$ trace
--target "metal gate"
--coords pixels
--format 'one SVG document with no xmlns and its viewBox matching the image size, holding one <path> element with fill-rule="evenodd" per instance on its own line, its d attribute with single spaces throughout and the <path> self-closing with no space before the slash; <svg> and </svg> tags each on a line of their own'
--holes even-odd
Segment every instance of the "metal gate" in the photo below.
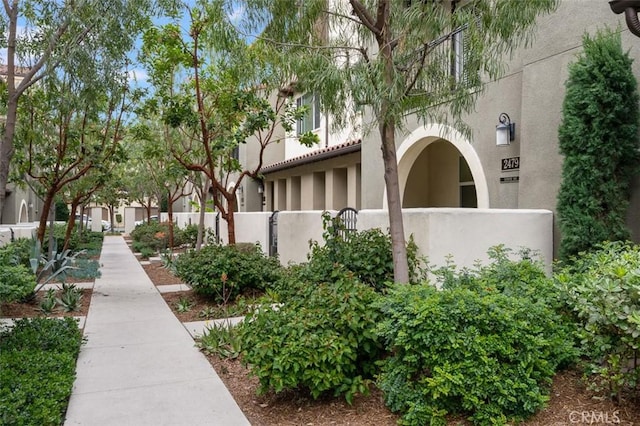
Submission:
<svg viewBox="0 0 640 426">
<path fill-rule="evenodd" d="M 278 216 L 279 211 L 274 211 L 269 219 L 269 256 L 273 257 L 278 254 Z"/>
<path fill-rule="evenodd" d="M 352 233 L 356 232 L 357 219 L 358 211 L 355 209 L 350 207 L 346 207 L 341 209 L 336 216 L 337 222 L 337 232 L 344 240 L 348 240 Z"/>
<path fill-rule="evenodd" d="M 215 217 L 215 232 L 216 244 L 220 244 L 220 212 L 217 212 L 216 216 Z"/>
</svg>

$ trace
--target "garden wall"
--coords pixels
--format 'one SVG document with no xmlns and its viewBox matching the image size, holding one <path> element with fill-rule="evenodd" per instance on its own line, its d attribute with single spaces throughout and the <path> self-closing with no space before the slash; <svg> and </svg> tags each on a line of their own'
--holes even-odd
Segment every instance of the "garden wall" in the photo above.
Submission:
<svg viewBox="0 0 640 426">
<path fill-rule="evenodd" d="M 36 234 L 38 225 L 33 223 L 20 223 L 22 224 L 8 225 L 0 225 L 0 246 L 1 246 L 10 242 L 12 237 L 12 229 L 13 231 L 13 237 L 16 239 L 21 238 L 25 238 L 29 239 Z"/>
<path fill-rule="evenodd" d="M 444 208 L 403 209 L 405 233 L 407 238 L 412 235 L 422 255 L 427 256 L 432 264 L 443 265 L 448 255 L 452 255 L 455 263 L 461 267 L 472 267 L 477 260 L 488 261 L 487 249 L 500 243 L 511 249 L 527 248 L 538 252 L 550 271 L 553 258 L 553 215 L 551 211 L 545 210 L 465 209 Z M 310 240 L 322 242 L 322 211 L 282 211 L 278 213 L 277 228 L 278 252 L 281 264 L 306 262 Z M 268 253 L 270 212 L 236 213 L 236 242 L 259 242 L 264 252 Z M 388 230 L 388 216 L 385 210 L 362 210 L 358 213 L 357 226 L 358 230 L 377 228 Z M 177 213 L 173 216 L 180 228 L 190 223 L 197 223 L 199 215 L 195 213 Z M 223 243 L 228 242 L 226 221 L 220 219 L 220 238 Z M 215 229 L 215 213 L 206 213 L 205 223 L 208 228 Z M 330 215 L 335 216 L 336 212 L 331 210 Z"/>
</svg>

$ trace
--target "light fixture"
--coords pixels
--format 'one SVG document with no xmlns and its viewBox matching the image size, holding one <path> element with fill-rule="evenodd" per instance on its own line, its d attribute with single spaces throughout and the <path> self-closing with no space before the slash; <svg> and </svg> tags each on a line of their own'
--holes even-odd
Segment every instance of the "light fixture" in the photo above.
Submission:
<svg viewBox="0 0 640 426">
<path fill-rule="evenodd" d="M 509 115 L 505 113 L 501 113 L 499 116 L 499 123 L 496 127 L 496 146 L 509 146 L 511 141 L 513 141 L 515 137 L 515 123 L 511 122 Z"/>
<path fill-rule="evenodd" d="M 610 0 L 609 3 L 612 11 L 616 14 L 624 13 L 627 26 L 632 33 L 640 38 L 640 20 L 637 13 L 640 11 L 640 0 Z"/>
</svg>

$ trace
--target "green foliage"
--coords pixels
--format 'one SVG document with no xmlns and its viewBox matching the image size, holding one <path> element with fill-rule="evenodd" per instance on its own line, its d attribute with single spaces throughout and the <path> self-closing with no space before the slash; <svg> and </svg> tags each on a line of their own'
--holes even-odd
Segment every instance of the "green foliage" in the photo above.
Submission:
<svg viewBox="0 0 640 426">
<path fill-rule="evenodd" d="M 379 229 L 373 229 L 362 231 L 350 230 L 344 233 L 344 227 L 337 218 L 333 218 L 326 212 L 323 216 L 324 231 L 323 235 L 324 245 L 312 242 L 309 257 L 308 268 L 304 272 L 309 274 L 308 278 L 314 282 L 323 282 L 329 280 L 335 268 L 341 268 L 354 274 L 361 282 L 371 286 L 378 291 L 382 291 L 392 282 L 394 277 L 393 262 L 390 237 Z M 417 247 L 411 238 L 407 246 L 407 252 L 412 282 L 416 282 L 423 278 L 420 268 L 420 260 L 417 254 Z"/>
<path fill-rule="evenodd" d="M 75 376 L 75 366 L 82 339 L 81 333 L 75 320 L 71 318 L 59 319 L 36 318 L 31 320 L 25 319 L 17 321 L 12 328 L 0 331 L 0 425 L 61 425 L 64 421 L 64 416 Z"/>
<path fill-rule="evenodd" d="M 77 257 L 73 263 L 73 269 L 69 269 L 66 273 L 67 277 L 72 277 L 78 279 L 83 279 L 92 280 L 101 276 L 100 267 L 99 261 L 92 259 L 86 259 L 81 257 Z"/>
<path fill-rule="evenodd" d="M 156 251 L 153 249 L 146 246 L 143 246 L 140 250 L 142 260 L 143 259 L 148 259 L 156 254 Z"/>
<path fill-rule="evenodd" d="M 443 280 L 442 291 L 427 283 L 413 286 L 398 286 L 378 303 L 383 318 L 377 330 L 391 354 L 383 363 L 378 382 L 385 395 L 386 403 L 392 411 L 402 413 L 402 423 L 410 425 L 445 425 L 447 413 L 468 414 L 475 424 L 503 424 L 508 421 L 524 419 L 537 411 L 548 400 L 549 384 L 558 367 L 569 363 L 576 356 L 569 329 L 562 317 L 551 308 L 554 304 L 553 285 L 538 264 L 528 259 L 508 261 L 502 248 L 494 250 L 495 262 L 489 266 L 457 273 L 452 264 L 438 271 Z"/>
<path fill-rule="evenodd" d="M 562 239 L 560 249 L 560 257 L 566 260 L 582 251 L 590 250 L 603 241 L 624 240 L 630 236 L 626 224 L 626 216 L 629 203 L 631 181 L 640 163 L 639 117 L 637 83 L 632 70 L 632 61 L 627 53 L 623 52 L 619 33 L 607 31 L 598 33 L 594 38 L 586 34 L 583 39 L 584 50 L 577 61 L 570 66 L 563 109 L 563 118 L 559 130 L 559 144 L 561 152 L 564 156 L 562 185 L 559 192 L 557 208 Z"/>
<path fill-rule="evenodd" d="M 0 249 L 0 303 L 5 303 L 23 300 L 33 293 L 36 283 L 35 275 L 29 269 L 29 240 L 24 239 L 4 245 Z"/>
<path fill-rule="evenodd" d="M 135 251 L 141 251 L 141 248 L 145 246 L 155 251 L 161 251 L 168 248 L 169 227 L 168 223 L 163 223 L 152 221 L 143 223 L 137 226 L 132 230 L 130 235 L 135 246 L 139 249 Z"/>
<path fill-rule="evenodd" d="M 55 290 L 50 288 L 46 293 L 39 305 L 39 309 L 45 316 L 49 316 L 53 311 L 57 305 L 57 301 L 55 295 Z"/>
<path fill-rule="evenodd" d="M 12 242 L 0 247 L 0 265 L 6 265 L 10 264 L 15 265 L 22 265 L 30 268 L 30 256 L 33 240 L 25 238 L 19 238 Z"/>
<path fill-rule="evenodd" d="M 64 201 L 57 199 L 55 202 L 55 220 L 58 221 L 62 221 L 66 222 L 69 218 L 70 211 L 68 206 Z"/>
<path fill-rule="evenodd" d="M 194 224 L 190 224 L 185 227 L 182 231 L 181 239 L 183 244 L 185 244 L 191 247 L 195 247 L 197 240 L 198 226 Z"/>
<path fill-rule="evenodd" d="M 183 296 L 179 298 L 179 299 L 175 304 L 175 309 L 180 313 L 185 313 L 190 311 L 192 307 L 193 303 L 192 302 L 189 298 Z"/>
<path fill-rule="evenodd" d="M 247 298 L 240 296 L 235 300 L 233 304 L 221 304 L 213 306 L 207 306 L 198 313 L 198 317 L 204 320 L 217 319 L 222 319 L 241 316 L 245 315 L 253 309 L 253 305 L 257 302 L 254 298 Z"/>
<path fill-rule="evenodd" d="M 251 372 L 259 378 L 261 392 L 272 390 L 278 393 L 286 390 L 303 389 L 309 392 L 314 399 L 328 392 L 336 395 L 344 395 L 347 401 L 351 402 L 354 395 L 368 392 L 368 381 L 376 372 L 375 362 L 381 357 L 381 347 L 373 332 L 375 325 L 380 319 L 380 313 L 370 306 L 379 297 L 372 288 L 358 282 L 350 275 L 335 273 L 331 282 L 304 287 L 300 293 L 280 305 L 272 305 L 273 300 L 267 299 L 255 310 L 249 313 L 240 327 L 243 362 L 251 366 Z"/>
<path fill-rule="evenodd" d="M 47 283 L 55 279 L 60 280 L 64 282 L 67 272 L 72 269 L 77 257 L 80 253 L 71 254 L 70 248 L 60 252 L 56 249 L 54 239 L 54 247 L 50 259 L 43 253 L 41 253 L 39 240 L 35 240 L 30 260 L 32 272 L 36 275 L 36 280 L 38 284 L 35 290 L 36 293 Z"/>
<path fill-rule="evenodd" d="M 214 324 L 213 326 L 209 326 L 201 337 L 197 339 L 196 344 L 202 351 L 208 355 L 215 355 L 221 358 L 235 359 L 240 355 L 241 347 L 241 341 L 237 329 L 230 325 L 224 324 L 218 325 Z"/>
<path fill-rule="evenodd" d="M 60 296 L 56 301 L 62 308 L 64 312 L 72 312 L 79 311 L 81 307 L 82 289 L 78 289 L 74 284 L 68 285 L 63 284 L 62 288 L 62 292 Z"/>
<path fill-rule="evenodd" d="M 565 268 L 555 276 L 557 285 L 566 298 L 564 301 L 568 309 L 573 312 L 580 326 L 578 336 L 583 353 L 588 359 L 587 371 L 593 388 L 619 398 L 624 391 L 636 389 L 640 381 L 640 247 L 626 242 L 608 242 L 598 247 L 597 251 L 583 254 L 571 267 Z"/>
<path fill-rule="evenodd" d="M 22 265 L 15 265 L 10 264 L 6 265 L 0 265 L 0 303 L 12 302 L 22 300 L 26 298 L 33 293 L 36 286 L 36 277 L 28 268 Z"/>
<path fill-rule="evenodd" d="M 175 262 L 175 268 L 177 276 L 192 287 L 195 292 L 212 298 L 218 302 L 224 303 L 235 300 L 237 296 L 249 289 L 258 290 L 264 290 L 275 282 L 280 276 L 282 268 L 276 258 L 265 257 L 259 246 L 253 244 L 251 248 L 244 247 L 240 248 L 235 246 L 209 245 L 198 251 L 191 251 L 179 256 Z"/>
</svg>

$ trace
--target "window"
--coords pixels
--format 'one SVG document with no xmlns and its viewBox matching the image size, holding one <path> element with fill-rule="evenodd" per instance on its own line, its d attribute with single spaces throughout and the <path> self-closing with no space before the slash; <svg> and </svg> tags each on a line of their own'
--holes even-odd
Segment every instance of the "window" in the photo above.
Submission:
<svg viewBox="0 0 640 426">
<path fill-rule="evenodd" d="M 303 118 L 297 122 L 297 135 L 318 129 L 320 126 L 320 106 L 318 97 L 313 94 L 306 94 L 297 99 L 297 107 L 301 107 L 305 106 L 308 108 Z"/>
<path fill-rule="evenodd" d="M 459 156 L 459 180 L 460 202 L 460 207 L 465 208 L 477 208 L 477 197 L 475 185 L 471 171 L 468 164 L 464 158 L 465 157 Z"/>
</svg>

